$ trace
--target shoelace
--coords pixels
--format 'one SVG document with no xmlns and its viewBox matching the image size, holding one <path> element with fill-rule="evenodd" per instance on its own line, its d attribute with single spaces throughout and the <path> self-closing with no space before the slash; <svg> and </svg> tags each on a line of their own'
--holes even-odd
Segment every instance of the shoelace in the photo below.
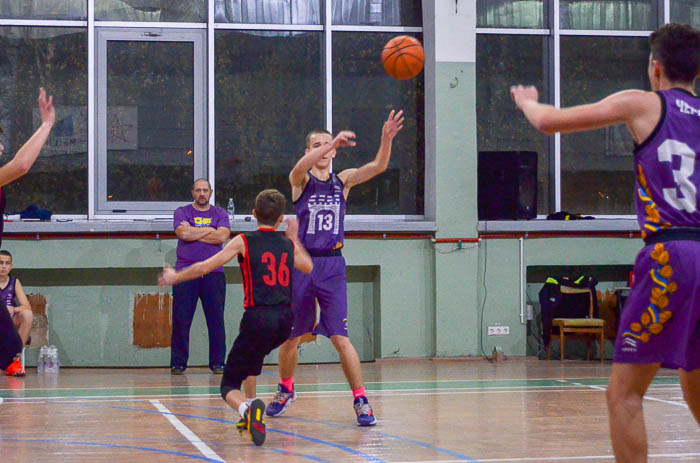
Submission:
<svg viewBox="0 0 700 463">
<path fill-rule="evenodd" d="M 278 390 L 275 396 L 274 402 L 284 402 L 293 395 L 293 392 L 289 393 L 284 392 L 280 390 Z"/>
<path fill-rule="evenodd" d="M 367 403 L 362 402 L 355 405 L 355 409 L 357 414 L 360 415 L 371 415 L 373 412 L 371 406 Z"/>
</svg>

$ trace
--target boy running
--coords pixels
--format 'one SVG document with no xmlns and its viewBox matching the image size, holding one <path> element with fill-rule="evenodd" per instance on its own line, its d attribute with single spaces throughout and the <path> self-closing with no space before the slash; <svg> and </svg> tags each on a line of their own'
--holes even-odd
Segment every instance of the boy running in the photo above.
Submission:
<svg viewBox="0 0 700 463">
<path fill-rule="evenodd" d="M 297 239 L 297 223 L 295 219 L 287 219 L 285 237 L 278 235 L 275 231 L 283 220 L 286 203 L 285 197 L 276 190 L 265 190 L 257 195 L 253 214 L 258 221 L 258 231 L 236 235 L 221 251 L 209 258 L 178 271 L 166 266 L 159 280 L 159 286 L 173 285 L 200 277 L 220 267 L 237 256 L 242 273 L 244 290 L 244 314 L 240 324 L 239 333 L 231 349 L 225 366 L 220 388 L 223 399 L 241 415 L 255 445 L 261 446 L 267 436 L 263 417 L 265 405 L 261 399 L 255 399 L 249 403 L 241 390 L 242 383 L 246 383 L 246 392 L 254 396 L 255 377 L 261 373 L 264 357 L 288 338 L 292 328 L 293 318 L 291 307 L 291 268 L 307 273 L 311 272 L 314 263 Z"/>
</svg>

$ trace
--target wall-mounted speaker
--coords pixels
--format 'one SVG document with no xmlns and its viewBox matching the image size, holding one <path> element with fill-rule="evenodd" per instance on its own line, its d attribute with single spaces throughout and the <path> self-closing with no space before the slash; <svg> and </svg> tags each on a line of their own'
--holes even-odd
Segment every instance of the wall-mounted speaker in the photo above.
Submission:
<svg viewBox="0 0 700 463">
<path fill-rule="evenodd" d="M 478 220 L 505 220 L 532 219 L 537 216 L 537 153 L 532 151 L 480 151 L 478 155 Z"/>
</svg>

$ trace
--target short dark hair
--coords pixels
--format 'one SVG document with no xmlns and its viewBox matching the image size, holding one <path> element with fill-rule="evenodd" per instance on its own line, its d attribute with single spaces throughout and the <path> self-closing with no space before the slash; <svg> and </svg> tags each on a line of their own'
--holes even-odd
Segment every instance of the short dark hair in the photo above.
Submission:
<svg viewBox="0 0 700 463">
<path fill-rule="evenodd" d="M 652 59 L 660 61 L 663 66 L 666 75 L 671 82 L 692 83 L 700 70 L 700 32 L 687 24 L 669 23 L 659 28 L 651 34 L 649 40 Z"/>
<path fill-rule="evenodd" d="M 13 258 L 13 257 L 11 253 L 9 251 L 5 250 L 0 250 L 0 255 L 10 257 L 11 261 Z"/>
<path fill-rule="evenodd" d="M 255 211 L 258 222 L 262 225 L 275 226 L 278 220 L 284 213 L 286 205 L 286 200 L 285 196 L 275 189 L 267 189 L 262 191 L 257 195 L 255 203 Z"/>
<path fill-rule="evenodd" d="M 311 139 L 312 135 L 322 134 L 326 134 L 331 136 L 332 138 L 332 135 L 328 130 L 320 128 L 317 128 L 312 130 L 306 135 L 305 142 L 307 148 L 310 147 Z"/>
<path fill-rule="evenodd" d="M 192 185 L 192 190 L 194 190 L 194 188 L 197 182 L 203 181 L 207 182 L 208 186 L 208 187 L 210 190 L 212 189 L 211 184 L 206 178 L 199 178 L 195 180 Z"/>
</svg>

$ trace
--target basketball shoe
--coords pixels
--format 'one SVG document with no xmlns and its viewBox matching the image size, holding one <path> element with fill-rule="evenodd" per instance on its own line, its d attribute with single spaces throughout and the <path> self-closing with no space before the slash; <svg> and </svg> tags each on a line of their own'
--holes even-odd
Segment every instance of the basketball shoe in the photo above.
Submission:
<svg viewBox="0 0 700 463">
<path fill-rule="evenodd" d="M 18 377 L 25 376 L 25 372 L 23 368 L 22 367 L 20 360 L 15 360 L 12 364 L 11 363 L 5 371 L 6 376 L 13 376 Z"/>
<path fill-rule="evenodd" d="M 285 412 L 287 406 L 296 400 L 296 394 L 294 388 L 290 391 L 284 386 L 282 384 L 278 384 L 278 389 L 273 401 L 269 403 L 266 409 L 266 415 L 273 417 L 281 415 Z"/>
<path fill-rule="evenodd" d="M 357 397 L 354 401 L 354 408 L 357 416 L 357 420 L 358 426 L 374 426 L 377 422 L 372 409 L 368 402 L 368 399 L 364 396 L 360 396 L 362 397 Z"/>
</svg>

